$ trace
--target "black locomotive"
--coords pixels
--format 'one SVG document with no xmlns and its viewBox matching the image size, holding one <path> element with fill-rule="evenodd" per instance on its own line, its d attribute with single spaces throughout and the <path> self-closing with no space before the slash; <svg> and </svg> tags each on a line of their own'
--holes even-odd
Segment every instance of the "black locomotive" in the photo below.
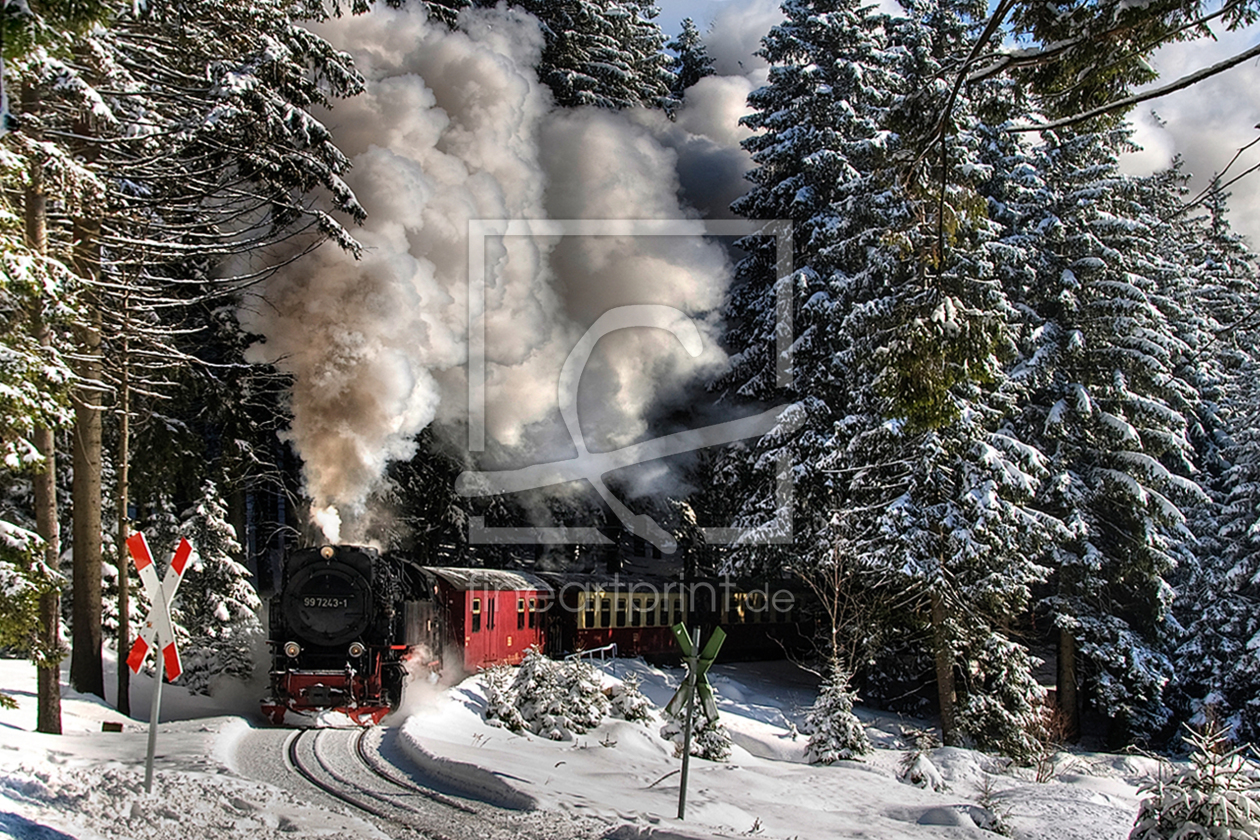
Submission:
<svg viewBox="0 0 1260 840">
<path fill-rule="evenodd" d="M 269 644 L 272 648 L 271 695 L 263 704 L 263 712 L 275 723 L 283 722 L 286 711 L 308 712 L 329 709 L 345 713 L 359 724 L 377 723 L 401 702 L 406 675 L 406 654 L 431 646 L 433 596 L 421 568 L 367 547 L 326 545 L 294 551 L 286 560 L 278 593 L 271 599 Z"/>
</svg>

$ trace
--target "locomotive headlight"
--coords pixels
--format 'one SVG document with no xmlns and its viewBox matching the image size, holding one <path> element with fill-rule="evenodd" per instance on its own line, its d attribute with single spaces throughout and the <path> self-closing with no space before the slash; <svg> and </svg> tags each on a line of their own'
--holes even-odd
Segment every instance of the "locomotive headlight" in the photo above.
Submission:
<svg viewBox="0 0 1260 840">
<path fill-rule="evenodd" d="M 330 545 L 325 545 L 320 550 L 320 556 L 324 559 L 328 560 L 332 559 L 335 553 L 334 547 Z"/>
<path fill-rule="evenodd" d="M 301 652 L 301 646 L 296 642 L 290 641 L 285 644 L 283 650 L 286 655 L 291 658 L 296 658 Z"/>
<path fill-rule="evenodd" d="M 356 641 L 349 646 L 349 653 L 350 657 L 355 658 L 361 657 L 366 651 L 365 646 L 361 643 Z"/>
</svg>

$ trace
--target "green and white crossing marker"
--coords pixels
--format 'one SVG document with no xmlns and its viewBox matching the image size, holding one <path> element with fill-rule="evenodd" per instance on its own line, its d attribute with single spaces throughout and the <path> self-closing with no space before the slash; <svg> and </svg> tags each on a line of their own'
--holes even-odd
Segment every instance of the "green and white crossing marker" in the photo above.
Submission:
<svg viewBox="0 0 1260 840">
<path fill-rule="evenodd" d="M 683 750 L 679 798 L 678 819 L 685 820 L 685 807 L 695 700 L 699 696 L 703 713 L 712 723 L 718 719 L 718 712 L 712 688 L 706 675 L 715 660 L 727 634 L 719 626 L 701 651 L 699 642 L 700 632 L 698 627 L 689 635 L 684 625 L 680 623 L 671 628 L 681 649 L 688 672 L 686 679 L 666 706 L 666 711 L 676 718 L 685 710 L 684 746 Z"/>
</svg>

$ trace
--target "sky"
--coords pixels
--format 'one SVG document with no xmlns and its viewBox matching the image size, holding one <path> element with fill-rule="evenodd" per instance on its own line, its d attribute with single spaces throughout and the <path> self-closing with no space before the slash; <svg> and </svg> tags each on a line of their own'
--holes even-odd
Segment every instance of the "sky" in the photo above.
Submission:
<svg viewBox="0 0 1260 840">
<path fill-rule="evenodd" d="M 1191 189 L 1194 195 L 1210 182 L 1212 175 L 1225 167 L 1238 149 L 1260 136 L 1257 126 L 1260 121 L 1260 63 L 1253 59 L 1197 85 L 1138 107 L 1134 114 L 1138 141 L 1146 151 L 1127 162 L 1129 170 L 1136 173 L 1148 172 L 1166 165 L 1178 153 L 1186 160 L 1186 169 L 1192 174 Z M 1254 26 L 1242 31 L 1221 34 L 1216 42 L 1208 39 L 1168 47 L 1156 54 L 1154 63 L 1166 82 L 1250 48 L 1260 41 L 1260 27 Z M 1236 229 L 1247 236 L 1255 249 L 1260 243 L 1260 172 L 1243 179 L 1230 190 L 1231 221 Z M 1260 152 L 1251 148 L 1229 172 L 1237 174 L 1260 162 Z"/>
<path fill-rule="evenodd" d="M 1252 60 L 1188 89 L 1136 107 L 1133 114 L 1137 140 L 1145 149 L 1123 163 L 1130 174 L 1147 174 L 1169 165 L 1177 153 L 1184 157 L 1187 172 L 1192 173 L 1191 192 L 1196 195 L 1242 146 L 1259 137 L 1260 109 L 1260 62 Z M 783 19 L 776 0 L 657 0 L 662 12 L 657 20 L 671 39 L 680 31 L 683 18 L 691 17 L 703 33 L 737 33 L 738 44 L 728 42 L 706 44 L 713 56 L 754 50 L 759 36 L 754 34 Z M 1218 40 L 1205 39 L 1164 48 L 1156 53 L 1153 64 L 1161 73 L 1160 85 L 1197 69 L 1212 64 L 1260 43 L 1260 24 L 1237 32 L 1218 32 Z M 1260 172 L 1241 181 L 1231 189 L 1231 220 L 1236 230 L 1248 237 L 1254 248 L 1260 246 Z M 1260 162 L 1260 148 L 1255 148 L 1230 170 L 1238 173 Z M 892 5 L 894 0 L 882 0 L 883 4 Z"/>
</svg>

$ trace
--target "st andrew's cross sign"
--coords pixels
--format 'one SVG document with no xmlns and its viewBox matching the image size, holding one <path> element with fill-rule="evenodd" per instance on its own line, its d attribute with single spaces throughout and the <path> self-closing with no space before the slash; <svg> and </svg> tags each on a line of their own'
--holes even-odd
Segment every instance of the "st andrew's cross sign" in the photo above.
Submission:
<svg viewBox="0 0 1260 840">
<path fill-rule="evenodd" d="M 181 540 L 161 582 L 159 582 L 153 558 L 144 535 L 138 532 L 127 539 L 126 544 L 135 563 L 151 605 L 142 630 L 132 647 L 126 662 L 132 671 L 138 674 L 150 649 L 157 652 L 158 664 L 154 678 L 145 779 L 145 791 L 151 793 L 157 728 L 159 716 L 163 665 L 169 680 L 175 680 L 182 672 L 182 666 L 170 617 L 170 605 L 175 595 L 192 552 L 192 547 L 185 538 Z"/>
<path fill-rule="evenodd" d="M 706 675 L 713 663 L 726 637 L 725 631 L 718 627 L 701 650 L 699 642 L 700 630 L 696 628 L 693 635 L 689 635 L 684 624 L 678 623 L 671 628 L 681 649 L 688 673 L 686 678 L 666 707 L 666 711 L 676 718 L 682 716 L 684 720 L 684 739 L 679 798 L 678 819 L 684 819 L 691 743 L 695 703 L 696 697 L 700 699 L 703 713 L 712 722 L 716 722 L 718 713 L 712 688 Z"/>
</svg>

